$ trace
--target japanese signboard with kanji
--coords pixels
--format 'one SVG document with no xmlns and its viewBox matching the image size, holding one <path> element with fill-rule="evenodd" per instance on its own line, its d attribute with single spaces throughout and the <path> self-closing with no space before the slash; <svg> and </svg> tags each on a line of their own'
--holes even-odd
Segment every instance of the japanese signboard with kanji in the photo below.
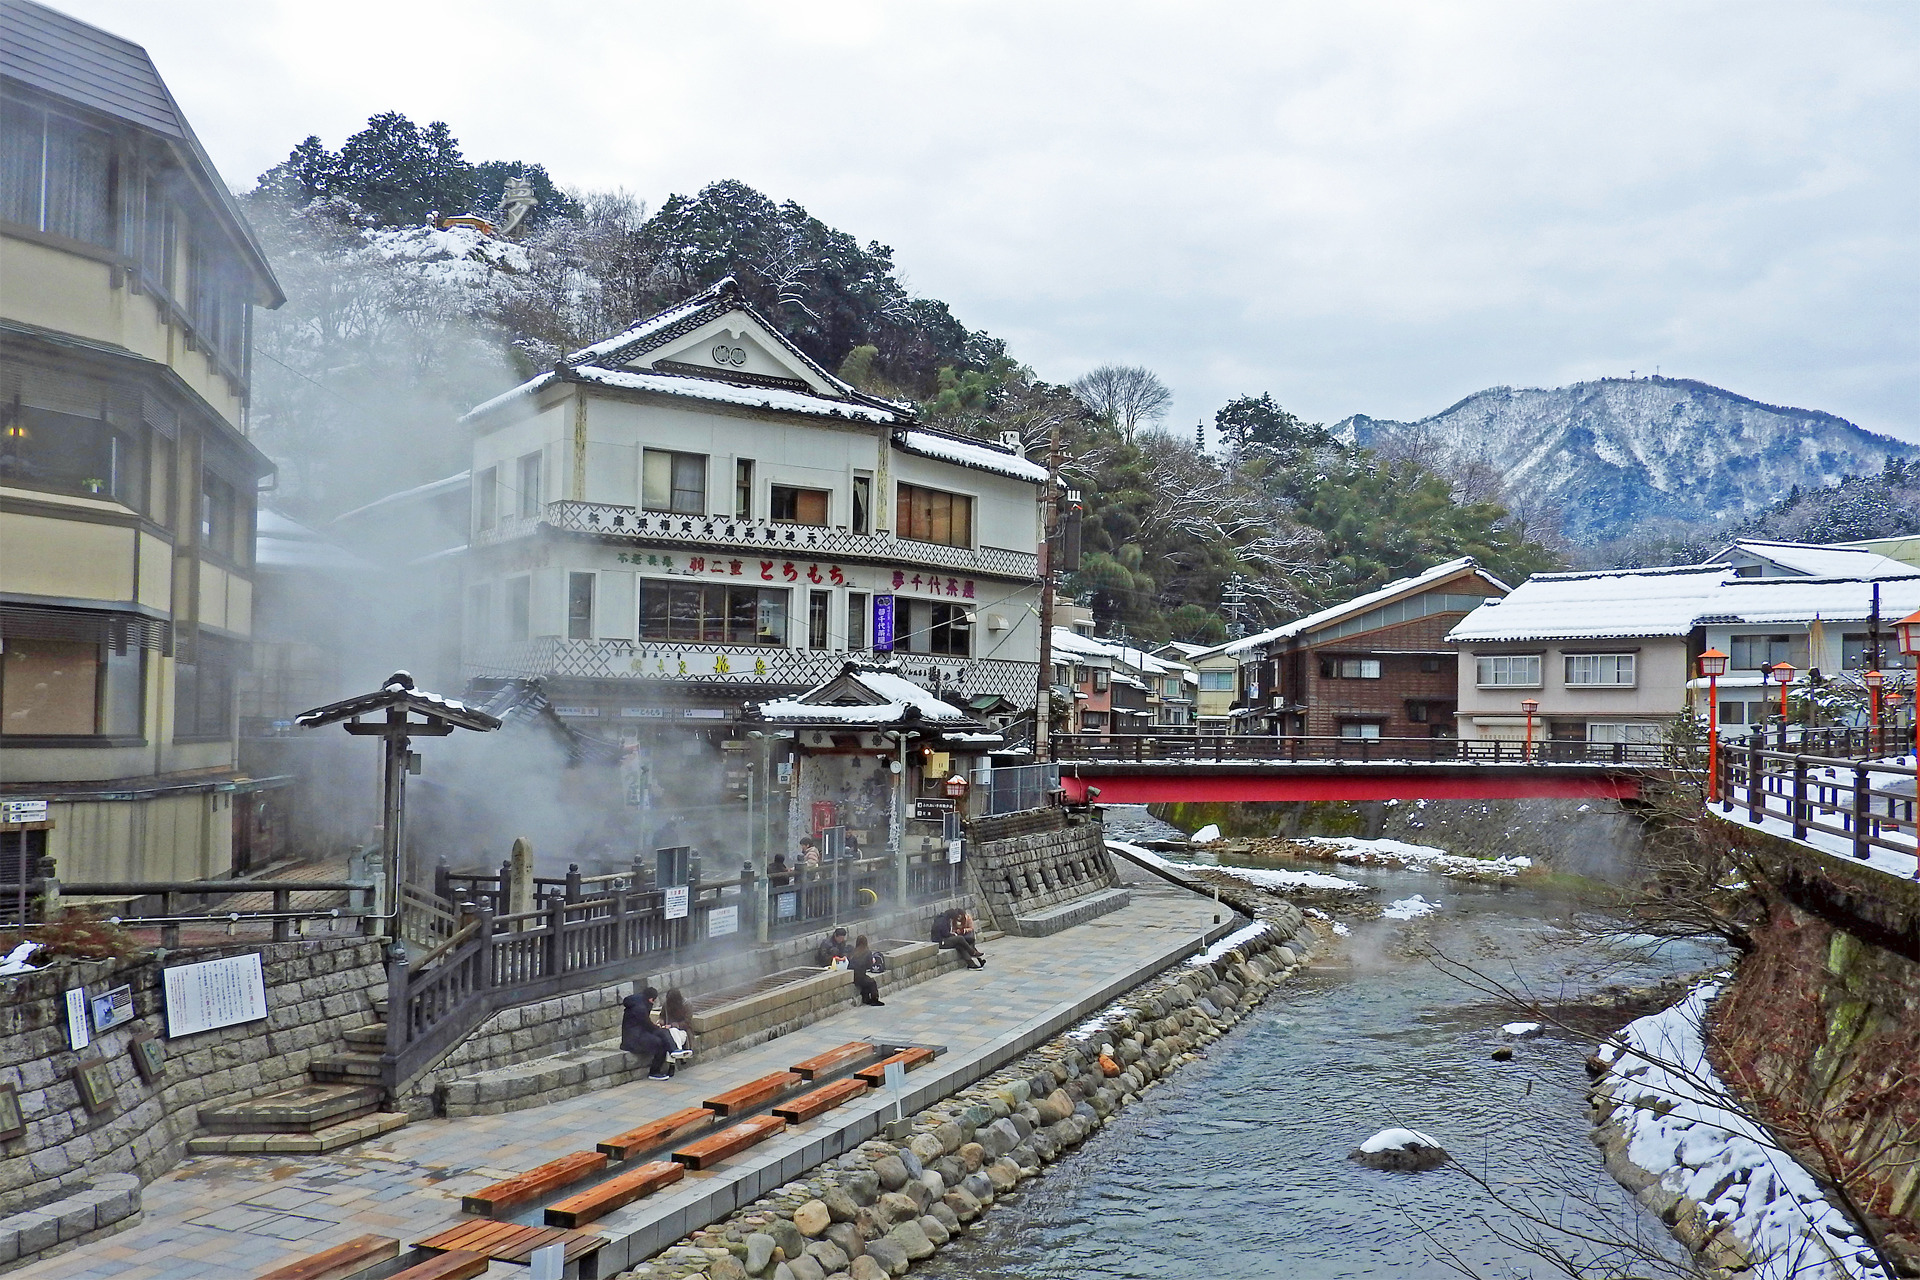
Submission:
<svg viewBox="0 0 1920 1280">
<path fill-rule="evenodd" d="M 167 968 L 163 972 L 169 1039 L 261 1019 L 268 1016 L 260 954 L 252 954 Z"/>
<path fill-rule="evenodd" d="M 766 558 L 750 553 L 695 554 L 633 551 L 616 553 L 615 560 L 620 564 L 667 571 L 679 578 L 727 579 L 765 583 L 886 590 L 965 600 L 977 599 L 977 580 L 933 567 L 903 567 L 858 570 L 832 562 Z"/>
<path fill-rule="evenodd" d="M 894 645 L 895 631 L 895 598 L 891 595 L 878 595 L 873 598 L 873 635 L 872 642 L 874 651 L 891 651 Z"/>
</svg>

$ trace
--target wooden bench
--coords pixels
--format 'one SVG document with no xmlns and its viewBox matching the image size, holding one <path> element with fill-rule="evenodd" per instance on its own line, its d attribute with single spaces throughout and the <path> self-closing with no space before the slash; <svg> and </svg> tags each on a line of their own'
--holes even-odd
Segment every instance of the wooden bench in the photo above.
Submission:
<svg viewBox="0 0 1920 1280">
<path fill-rule="evenodd" d="M 368 1233 L 317 1254 L 293 1261 L 259 1275 L 255 1280 L 342 1280 L 381 1261 L 397 1257 L 400 1250 L 400 1240 Z"/>
<path fill-rule="evenodd" d="M 687 1166 L 672 1160 L 649 1162 L 606 1181 L 586 1191 L 559 1201 L 545 1210 L 544 1221 L 549 1227 L 576 1228 L 684 1178 Z"/>
<path fill-rule="evenodd" d="M 875 1045 L 863 1042 L 853 1042 L 815 1055 L 792 1066 L 789 1070 L 811 1083 L 819 1077 L 871 1055 L 875 1050 Z"/>
<path fill-rule="evenodd" d="M 470 1280 L 483 1275 L 490 1268 L 491 1260 L 487 1254 L 465 1251 L 449 1251 L 393 1274 L 390 1280 Z"/>
<path fill-rule="evenodd" d="M 515 1177 L 462 1197 L 462 1207 L 465 1212 L 490 1215 L 539 1198 L 582 1178 L 603 1170 L 609 1161 L 607 1155 L 599 1152 L 576 1152 L 547 1163 Z"/>
<path fill-rule="evenodd" d="M 933 1059 L 935 1055 L 932 1050 L 916 1046 L 898 1052 L 855 1073 L 856 1078 L 875 1088 L 883 1087 L 885 1082 L 885 1068 L 889 1063 L 899 1062 L 909 1071 Z"/>
<path fill-rule="evenodd" d="M 600 1234 L 487 1220 L 463 1223 L 419 1242 L 418 1248 L 464 1254 L 528 1266 L 534 1250 L 558 1243 L 563 1246 L 563 1259 L 568 1262 L 603 1247 L 607 1240 Z M 480 1274 L 468 1271 L 459 1273 L 464 1276 Z"/>
<path fill-rule="evenodd" d="M 625 1160 L 667 1141 L 689 1126 L 713 1119 L 714 1113 L 705 1107 L 696 1107 L 683 1110 L 657 1120 L 651 1121 L 596 1144 L 597 1151 L 613 1159 Z"/>
<path fill-rule="evenodd" d="M 695 1170 L 707 1169 L 719 1161 L 748 1148 L 785 1129 L 787 1122 L 781 1116 L 769 1114 L 737 1122 L 704 1139 L 674 1151 L 670 1158 Z"/>
<path fill-rule="evenodd" d="M 869 1088 L 868 1083 L 856 1078 L 848 1078 L 824 1086 L 772 1107 L 771 1113 L 784 1119 L 789 1123 L 796 1124 L 835 1108 L 857 1095 L 865 1094 Z"/>
<path fill-rule="evenodd" d="M 704 1101 L 702 1106 L 720 1116 L 732 1116 L 771 1101 L 787 1090 L 804 1082 L 801 1076 L 793 1072 L 780 1072 L 754 1080 Z"/>
</svg>

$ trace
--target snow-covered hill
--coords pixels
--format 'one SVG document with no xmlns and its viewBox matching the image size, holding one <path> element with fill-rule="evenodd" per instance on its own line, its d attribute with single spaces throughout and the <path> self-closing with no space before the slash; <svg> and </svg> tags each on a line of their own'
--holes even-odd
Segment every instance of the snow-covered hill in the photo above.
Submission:
<svg viewBox="0 0 1920 1280">
<path fill-rule="evenodd" d="M 1671 378 L 1601 379 L 1556 389 L 1491 388 L 1417 423 L 1394 422 L 1356 415 L 1336 425 L 1334 433 L 1347 442 L 1414 452 L 1451 471 L 1488 471 L 1500 477 L 1508 499 L 1532 510 L 1556 507 L 1565 535 L 1578 545 L 1606 542 L 1657 526 L 1706 524 L 1758 512 L 1785 497 L 1797 485 L 1803 489 L 1837 484 L 1844 476 L 1877 474 L 1889 458 L 1915 457 L 1920 448 L 1870 432 L 1830 413 L 1763 404 L 1705 383 Z"/>
</svg>

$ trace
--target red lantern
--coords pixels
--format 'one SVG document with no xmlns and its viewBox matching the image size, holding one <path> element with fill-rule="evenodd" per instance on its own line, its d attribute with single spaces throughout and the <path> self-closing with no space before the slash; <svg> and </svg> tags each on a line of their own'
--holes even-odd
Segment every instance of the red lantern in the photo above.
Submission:
<svg viewBox="0 0 1920 1280">
<path fill-rule="evenodd" d="M 964 776 L 957 773 L 949 777 L 943 785 L 944 795 L 950 798 L 959 799 L 966 797 L 970 784 Z"/>
</svg>

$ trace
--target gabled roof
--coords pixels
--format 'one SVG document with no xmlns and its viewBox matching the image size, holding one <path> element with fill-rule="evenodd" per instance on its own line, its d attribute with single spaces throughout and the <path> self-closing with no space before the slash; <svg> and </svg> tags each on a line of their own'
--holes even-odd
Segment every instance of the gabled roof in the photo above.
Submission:
<svg viewBox="0 0 1920 1280">
<path fill-rule="evenodd" d="M 1082 635 L 1068 628 L 1055 626 L 1051 643 L 1055 651 L 1073 654 L 1080 657 L 1102 658 L 1150 675 L 1171 674 L 1184 668 L 1179 660 L 1158 657 L 1143 650 L 1112 641 Z"/>
<path fill-rule="evenodd" d="M 758 704 L 758 717 L 765 722 L 793 725 L 848 725 L 872 727 L 918 723 L 942 730 L 978 730 L 985 727 L 962 710 L 894 671 L 849 662 L 839 675 L 793 698 L 771 700 Z"/>
<path fill-rule="evenodd" d="M 1729 563 L 1741 558 L 1759 559 L 1794 574 L 1808 577 L 1883 578 L 1908 576 L 1914 572 L 1914 567 L 1867 548 L 1747 539 L 1738 539 L 1708 559 L 1707 564 Z"/>
<path fill-rule="evenodd" d="M 342 576 L 379 573 L 377 566 L 335 543 L 316 531 L 264 505 L 257 510 L 255 564 L 263 571 L 309 571 Z"/>
<path fill-rule="evenodd" d="M 143 47 L 130 41 L 29 0 L 0 0 L 0 78 L 114 119 L 166 140 L 201 194 L 221 212 L 266 295 L 266 305 L 277 306 L 285 300 L 264 253 L 228 187 L 218 173 Z"/>
<path fill-rule="evenodd" d="M 502 721 L 488 712 L 440 695 L 417 690 L 409 673 L 401 671 L 393 673 L 379 691 L 346 699 L 304 712 L 295 717 L 295 723 L 301 728 L 315 728 L 396 708 L 472 730 L 487 731 L 500 728 Z"/>
<path fill-rule="evenodd" d="M 551 370 L 471 409 L 461 421 L 473 421 L 506 404 L 563 382 L 680 396 L 765 409 L 882 424 L 903 424 L 913 419 L 912 407 L 866 394 L 826 370 L 792 343 L 741 294 L 737 281 L 728 276 L 697 295 L 632 325 L 627 331 L 567 355 Z M 742 351 L 749 345 L 774 373 L 673 360 L 694 333 L 731 317 L 740 323 Z"/>
<path fill-rule="evenodd" d="M 1449 578 L 1472 571 L 1504 593 L 1512 589 L 1481 568 L 1473 557 L 1461 557 L 1433 567 L 1415 576 L 1394 581 L 1374 591 L 1266 631 L 1221 645 L 1192 656 L 1196 658 L 1221 654 L 1238 656 L 1273 642 L 1305 635 L 1339 623 L 1400 599 L 1421 593 Z"/>
</svg>

